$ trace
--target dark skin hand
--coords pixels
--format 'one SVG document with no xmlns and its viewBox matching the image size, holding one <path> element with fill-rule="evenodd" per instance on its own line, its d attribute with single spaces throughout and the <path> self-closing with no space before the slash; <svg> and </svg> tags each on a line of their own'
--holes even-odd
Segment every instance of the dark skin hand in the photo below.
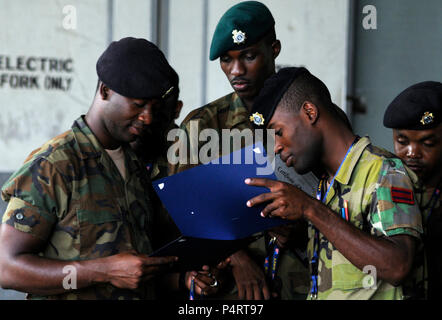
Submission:
<svg viewBox="0 0 442 320">
<path fill-rule="evenodd" d="M 268 235 L 272 238 L 274 237 L 279 248 L 284 249 L 305 249 L 305 245 L 307 240 L 307 224 L 303 220 L 299 220 L 294 223 L 280 226 L 272 228 L 268 231 Z"/>
<path fill-rule="evenodd" d="M 277 217 L 290 220 L 305 219 L 309 221 L 353 264 L 361 270 L 368 265 L 376 266 L 377 276 L 396 286 L 404 279 L 411 269 L 416 243 L 413 237 L 406 235 L 400 235 L 389 237 L 374 237 L 357 228 L 343 219 L 321 202 L 310 197 L 298 188 L 283 182 L 259 178 L 246 179 L 245 183 L 251 186 L 267 187 L 271 192 L 259 195 L 249 200 L 246 205 L 250 207 L 263 203 L 267 203 L 261 214 L 262 218 Z"/>
<path fill-rule="evenodd" d="M 188 272 L 186 274 L 185 283 L 187 288 L 190 289 L 191 284 L 191 280 L 194 279 L 195 287 L 195 293 L 199 295 L 212 295 L 216 294 L 223 285 L 225 280 L 225 274 L 224 272 L 226 268 L 230 263 L 230 257 L 224 261 L 218 264 L 215 268 L 211 268 L 207 265 L 202 267 L 202 270 L 198 272 L 194 271 Z"/>
<path fill-rule="evenodd" d="M 146 281 L 159 274 L 168 271 L 178 257 L 151 257 L 133 252 L 127 252 L 93 260 L 79 261 L 62 261 L 43 258 L 37 255 L 46 244 L 41 240 L 29 234 L 19 231 L 3 223 L 0 227 L 0 283 L 2 287 L 40 295 L 47 295 L 65 293 L 66 291 L 63 287 L 63 280 L 66 276 L 62 269 L 68 265 L 75 266 L 77 273 L 77 289 L 84 288 L 99 283 L 110 283 L 118 288 L 131 289 L 137 288 L 142 281 Z"/>
<path fill-rule="evenodd" d="M 238 299 L 255 300 L 270 299 L 270 291 L 266 282 L 264 273 L 248 255 L 245 251 L 242 250 L 237 252 L 230 257 L 232 269 L 232 273 L 235 279 L 238 291 Z"/>
<path fill-rule="evenodd" d="M 168 271 L 178 257 L 152 257 L 134 252 L 126 252 L 98 259 L 85 261 L 61 261 L 42 258 L 36 254 L 45 242 L 30 235 L 17 230 L 7 225 L 1 225 L 0 230 L 0 250 L 1 283 L 3 287 L 40 295 L 48 295 L 65 293 L 62 283 L 67 274 L 63 272 L 63 268 L 68 265 L 75 266 L 77 273 L 77 289 L 90 286 L 94 284 L 107 282 L 119 288 L 126 289 L 137 289 L 141 282 L 149 280 Z M 231 260 L 227 259 L 219 264 L 216 268 L 203 267 L 200 272 L 192 271 L 186 273 L 185 282 L 189 290 L 191 278 L 195 278 L 195 290 L 197 294 L 211 295 L 217 293 L 223 282 L 224 278 L 222 272 L 229 264 Z M 164 274 L 164 283 L 177 289 L 179 273 Z M 213 288 L 214 278 L 218 280 L 218 285 Z"/>
</svg>

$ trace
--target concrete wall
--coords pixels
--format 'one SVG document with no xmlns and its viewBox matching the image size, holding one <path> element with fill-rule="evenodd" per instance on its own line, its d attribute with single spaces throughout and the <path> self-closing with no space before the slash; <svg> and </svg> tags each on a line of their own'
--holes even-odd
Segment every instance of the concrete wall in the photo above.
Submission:
<svg viewBox="0 0 442 320">
<path fill-rule="evenodd" d="M 138 0 L 44 0 L 38 1 L 16 0 L 0 0 L 0 115 L 0 172 L 11 172 L 18 168 L 29 152 L 54 136 L 67 130 L 75 118 L 87 111 L 94 93 L 97 79 L 95 71 L 96 60 L 110 41 L 126 36 L 156 38 L 154 27 L 160 18 L 167 18 L 167 43 L 163 45 L 169 60 L 181 77 L 181 96 L 185 104 L 178 123 L 192 110 L 231 91 L 230 86 L 220 68 L 218 61 L 208 62 L 208 51 L 215 26 L 222 14 L 231 6 L 240 1 L 224 0 L 167 0 L 168 14 L 155 18 L 154 4 L 159 2 Z M 336 103 L 345 109 L 346 81 L 346 67 L 348 0 L 273 0 L 264 2 L 275 16 L 277 34 L 282 43 L 282 50 L 276 64 L 295 66 L 304 65 L 323 80 L 329 87 Z M 74 29 L 68 29 L 72 11 L 62 11 L 70 4 L 75 10 L 76 24 Z"/>
<path fill-rule="evenodd" d="M 13 171 L 21 164 L 28 153 L 50 138 L 67 130 L 78 115 L 86 112 L 92 99 L 97 79 L 94 73 L 94 62 L 106 45 L 107 16 L 96 14 L 98 12 L 106 12 L 107 0 L 79 1 L 75 4 L 77 20 L 76 29 L 65 29 L 62 24 L 65 17 L 63 10 L 65 5 L 72 4 L 72 1 L 56 1 L 52 0 L 34 1 L 18 0 L 14 1 L 0 0 L 0 44 L 0 84 L 0 153 L 2 157 L 0 164 L 0 171 Z M 22 79 L 22 83 L 17 83 L 18 79 Z"/>
</svg>

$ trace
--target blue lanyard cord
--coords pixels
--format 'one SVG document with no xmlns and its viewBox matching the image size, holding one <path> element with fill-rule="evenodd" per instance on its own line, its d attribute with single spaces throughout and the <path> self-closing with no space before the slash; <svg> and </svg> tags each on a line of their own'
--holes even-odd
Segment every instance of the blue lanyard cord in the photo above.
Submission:
<svg viewBox="0 0 442 320">
<path fill-rule="evenodd" d="M 272 268 L 271 279 L 274 280 L 276 276 L 277 265 L 279 254 L 279 248 L 275 243 L 274 253 L 273 251 Z"/>
<path fill-rule="evenodd" d="M 276 237 L 274 237 L 270 239 L 268 246 L 270 250 L 268 251 L 272 252 L 271 269 L 269 271 L 270 265 L 270 253 L 269 255 L 265 257 L 264 266 L 264 270 L 266 275 L 268 275 L 271 270 L 271 273 L 270 277 L 273 281 L 274 280 L 276 276 L 277 266 L 279 255 L 279 253 L 280 249 L 276 243 Z"/>
<path fill-rule="evenodd" d="M 189 295 L 189 300 L 195 300 L 195 285 L 193 277 L 191 280 Z"/>
<path fill-rule="evenodd" d="M 319 234 L 318 230 L 315 228 L 314 247 L 314 251 L 313 256 L 311 260 L 311 270 L 312 276 L 311 274 L 312 284 L 310 295 L 311 299 L 315 299 L 317 298 L 318 290 L 318 258 L 319 238 Z"/>
<path fill-rule="evenodd" d="M 329 192 L 333 185 L 336 177 L 340 171 L 342 166 L 347 158 L 351 150 L 354 145 L 359 139 L 359 137 L 357 137 L 353 142 L 347 151 L 345 156 L 340 165 L 338 169 L 333 177 L 331 182 L 329 186 L 323 199 L 320 199 L 324 204 L 325 202 Z"/>
<path fill-rule="evenodd" d="M 315 299 L 317 298 L 318 288 L 318 262 L 319 240 L 319 233 L 316 227 L 312 226 L 314 230 L 315 234 L 314 235 L 314 249 L 313 256 L 311 260 L 311 273 L 312 285 L 310 293 L 310 297 L 311 299 Z M 317 192 L 316 195 L 317 200 L 322 201 L 321 196 L 323 187 L 325 184 L 326 179 L 324 178 L 319 181 Z"/>
<path fill-rule="evenodd" d="M 313 256 L 311 260 L 311 270 L 312 274 L 311 277 L 312 281 L 312 285 L 310 293 L 310 299 L 317 299 L 318 289 L 318 275 L 319 253 L 319 230 L 313 226 L 314 232 L 315 232 L 314 241 Z M 316 194 L 316 199 L 325 203 L 327 198 L 327 196 L 334 183 L 335 178 L 338 174 L 343 164 L 347 158 L 352 148 L 356 143 L 360 139 L 357 136 L 347 151 L 345 156 L 340 165 L 338 169 L 333 177 L 331 182 L 324 196 L 322 196 L 323 192 L 323 189 L 326 184 L 326 178 L 321 179 L 319 182 Z"/>
</svg>

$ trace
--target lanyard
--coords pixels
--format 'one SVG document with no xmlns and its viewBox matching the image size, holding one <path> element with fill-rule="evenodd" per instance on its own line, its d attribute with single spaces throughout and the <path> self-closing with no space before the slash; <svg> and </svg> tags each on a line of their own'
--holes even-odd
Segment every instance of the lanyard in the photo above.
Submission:
<svg viewBox="0 0 442 320">
<path fill-rule="evenodd" d="M 265 257 L 264 266 L 264 270 L 266 275 L 268 275 L 270 269 L 271 271 L 271 275 L 270 276 L 271 280 L 274 280 L 276 276 L 277 264 L 278 261 L 280 248 L 278 246 L 276 242 L 276 237 L 274 237 L 270 239 L 268 247 L 269 248 L 269 252 L 274 252 L 272 253 L 271 266 L 271 270 L 270 268 L 270 253 L 269 255 Z"/>
<path fill-rule="evenodd" d="M 312 225 L 315 233 L 314 238 L 314 248 L 313 255 L 311 261 L 311 270 L 312 276 L 311 274 L 312 285 L 310 293 L 310 298 L 314 300 L 317 299 L 318 291 L 318 275 L 319 253 L 319 230 Z M 325 203 L 328 194 L 334 183 L 335 178 L 338 174 L 343 164 L 347 158 L 351 150 L 354 145 L 359 139 L 359 137 L 357 137 L 348 150 L 338 169 L 333 177 L 331 182 L 324 196 L 322 196 L 324 187 L 326 184 L 326 178 L 322 178 L 319 182 L 318 187 L 316 194 L 316 199 L 321 202 Z"/>
<path fill-rule="evenodd" d="M 195 283 L 193 277 L 191 280 L 189 295 L 189 300 L 195 300 Z"/>
</svg>

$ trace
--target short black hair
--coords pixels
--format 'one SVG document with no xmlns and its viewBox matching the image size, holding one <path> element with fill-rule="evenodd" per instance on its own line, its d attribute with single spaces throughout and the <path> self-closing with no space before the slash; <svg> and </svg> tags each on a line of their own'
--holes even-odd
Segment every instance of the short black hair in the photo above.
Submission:
<svg viewBox="0 0 442 320">
<path fill-rule="evenodd" d="M 330 92 L 326 86 L 321 80 L 309 73 L 304 73 L 295 79 L 284 94 L 278 106 L 289 111 L 299 111 L 302 105 L 305 101 L 309 101 L 319 106 L 329 107 L 332 104 Z"/>
<path fill-rule="evenodd" d="M 352 131 L 352 126 L 345 112 L 333 103 L 328 89 L 324 82 L 310 73 L 304 73 L 295 79 L 284 94 L 278 106 L 287 111 L 298 112 L 302 106 L 304 102 L 308 101 L 311 102 L 317 106 L 325 108 L 328 112 L 345 124 Z"/>
</svg>

